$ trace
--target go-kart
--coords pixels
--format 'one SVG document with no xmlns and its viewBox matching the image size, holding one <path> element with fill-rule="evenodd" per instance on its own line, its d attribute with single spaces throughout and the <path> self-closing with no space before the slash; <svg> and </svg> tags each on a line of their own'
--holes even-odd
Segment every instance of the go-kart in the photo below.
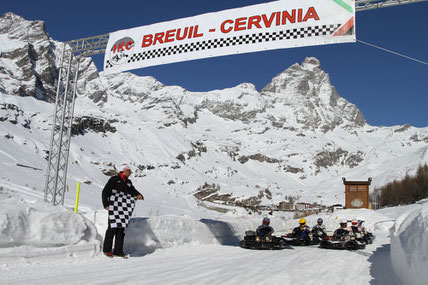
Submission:
<svg viewBox="0 0 428 285">
<path fill-rule="evenodd" d="M 323 240 L 321 240 L 320 245 L 321 248 L 334 249 L 340 249 L 353 250 L 364 249 L 366 245 L 365 244 L 365 243 L 360 241 L 359 238 L 361 237 L 351 232 L 340 236 L 325 236 Z"/>
<path fill-rule="evenodd" d="M 310 235 L 312 243 L 315 244 L 319 244 L 327 235 L 328 234 L 324 231 L 320 229 L 319 230 L 313 231 L 312 231 Z"/>
<path fill-rule="evenodd" d="M 262 229 L 256 232 L 251 230 L 247 231 L 246 230 L 244 239 L 240 243 L 240 247 L 248 249 L 270 249 L 274 250 L 279 249 L 283 249 L 285 244 L 282 238 L 271 235 L 269 229 Z"/>
<path fill-rule="evenodd" d="M 363 234 L 362 241 L 366 243 L 367 244 L 372 244 L 375 239 L 375 235 L 374 235 L 370 232 L 365 232 L 367 233 Z"/>
<path fill-rule="evenodd" d="M 302 246 L 310 245 L 314 245 L 319 244 L 320 241 L 318 240 L 314 240 L 313 237 L 312 233 L 308 233 L 310 234 L 305 238 L 302 238 L 295 233 L 293 232 L 282 236 L 282 238 L 287 245 Z"/>
</svg>

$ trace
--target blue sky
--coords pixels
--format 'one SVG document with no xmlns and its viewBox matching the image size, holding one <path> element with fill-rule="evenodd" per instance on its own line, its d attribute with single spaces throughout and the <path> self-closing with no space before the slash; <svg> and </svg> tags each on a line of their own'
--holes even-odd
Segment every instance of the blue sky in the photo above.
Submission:
<svg viewBox="0 0 428 285">
<path fill-rule="evenodd" d="M 150 67 L 131 72 L 145 76 L 152 76 L 167 85 L 178 85 L 190 91 L 207 91 L 232 87 L 244 82 L 253 83 L 259 91 L 276 75 L 295 63 L 300 63 L 308 56 L 319 58 L 323 68 L 329 75 L 340 96 L 357 105 L 369 124 L 377 126 L 389 126 L 409 123 L 417 127 L 428 127 L 428 66 L 357 42 L 353 43 L 286 49 L 227 56 Z M 261 0 L 221 0 L 209 1 L 203 0 L 107 1 L 46 1 L 3 1 L 0 8 L 1 14 L 11 11 L 29 20 L 44 20 L 51 38 L 60 41 L 66 41 L 99 35 L 120 30 L 212 12 L 255 4 L 270 2 Z M 356 12 L 356 31 L 357 39 L 424 61 L 428 63 L 428 2 Z M 92 57 L 100 71 L 102 67 L 103 55 Z"/>
</svg>

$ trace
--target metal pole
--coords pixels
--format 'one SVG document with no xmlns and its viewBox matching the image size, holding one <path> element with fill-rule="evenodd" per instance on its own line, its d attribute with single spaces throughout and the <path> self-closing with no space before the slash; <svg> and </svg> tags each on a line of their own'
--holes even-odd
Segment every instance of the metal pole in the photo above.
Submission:
<svg viewBox="0 0 428 285">
<path fill-rule="evenodd" d="M 58 104 L 60 100 L 60 95 L 61 81 L 63 70 L 63 66 L 65 55 L 65 51 L 66 47 L 64 43 L 60 61 L 59 74 L 57 86 L 57 90 L 56 97 L 54 112 L 53 116 L 54 116 L 52 129 L 50 141 L 50 146 L 48 164 L 46 175 L 45 189 L 44 198 L 45 202 L 48 202 L 49 184 L 50 180 L 50 176 L 52 161 L 52 159 L 54 155 L 53 150 L 55 131 L 56 125 L 56 121 L 58 109 Z M 52 196 L 54 196 L 53 192 L 52 194 L 51 192 Z"/>
<path fill-rule="evenodd" d="M 80 187 L 81 183 L 79 182 L 78 181 L 77 188 L 76 196 L 75 207 L 75 213 L 78 213 L 78 206 L 80 194 Z"/>
<path fill-rule="evenodd" d="M 58 161 L 57 162 L 56 168 L 57 170 L 57 174 L 55 178 L 54 198 L 53 199 L 55 205 L 56 203 L 56 199 L 59 191 L 58 190 L 58 182 L 61 163 L 61 153 L 63 145 L 64 125 L 66 112 L 68 103 L 69 81 L 71 71 L 71 67 L 73 55 L 74 54 L 70 52 L 69 60 L 67 69 L 67 73 L 66 78 L 67 78 L 66 83 L 63 99 L 63 111 L 61 121 L 61 125 L 59 135 Z M 63 201 L 64 197 L 65 185 L 66 184 L 62 185 L 64 187 L 62 193 L 61 201 Z"/>
<path fill-rule="evenodd" d="M 79 72 L 80 61 L 80 57 L 78 57 L 77 60 L 75 68 L 75 72 L 74 85 L 71 104 L 71 110 L 69 116 L 69 123 L 68 125 L 69 127 L 67 131 L 67 137 L 68 139 L 66 149 L 65 161 L 64 170 L 63 185 L 66 185 L 67 173 L 68 169 L 69 155 L 71 141 L 71 137 L 72 125 L 74 111 L 76 94 L 77 94 L 77 84 Z M 62 199 L 62 204 L 64 204 L 65 192 L 63 192 Z"/>
</svg>

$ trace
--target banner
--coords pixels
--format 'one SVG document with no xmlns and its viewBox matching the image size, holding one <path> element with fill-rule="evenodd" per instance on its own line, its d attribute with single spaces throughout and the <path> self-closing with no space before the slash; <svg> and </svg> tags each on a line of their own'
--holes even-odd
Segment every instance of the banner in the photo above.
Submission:
<svg viewBox="0 0 428 285">
<path fill-rule="evenodd" d="M 119 31 L 110 34 L 104 61 L 104 72 L 110 73 L 170 63 L 218 56 L 286 48 L 349 42 L 355 42 L 355 5 L 353 0 L 282 0 L 206 14 Z"/>
</svg>

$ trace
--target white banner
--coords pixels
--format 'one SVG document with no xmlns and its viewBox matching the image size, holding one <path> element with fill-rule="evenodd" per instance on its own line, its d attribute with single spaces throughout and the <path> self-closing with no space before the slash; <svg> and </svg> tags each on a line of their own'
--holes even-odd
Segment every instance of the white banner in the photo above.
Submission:
<svg viewBox="0 0 428 285">
<path fill-rule="evenodd" d="M 353 0 L 282 0 L 272 2 L 206 14 L 119 31 L 110 34 L 104 61 L 104 72 L 110 73 L 169 63 L 226 55 L 276 49 L 349 42 L 355 42 L 355 6 Z"/>
</svg>

